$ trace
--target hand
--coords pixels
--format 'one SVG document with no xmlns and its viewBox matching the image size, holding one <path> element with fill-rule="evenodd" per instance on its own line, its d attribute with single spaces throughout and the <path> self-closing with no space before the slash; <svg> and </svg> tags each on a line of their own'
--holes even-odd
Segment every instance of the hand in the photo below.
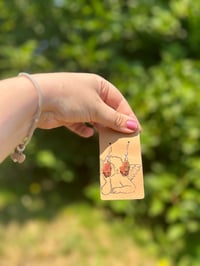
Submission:
<svg viewBox="0 0 200 266">
<path fill-rule="evenodd" d="M 103 78 L 95 74 L 75 73 L 51 73 L 49 74 L 35 74 L 33 76 L 38 82 L 43 90 L 44 102 L 43 111 L 39 122 L 38 127 L 46 129 L 55 128 L 55 127 L 64 126 L 83 137 L 91 137 L 94 133 L 94 129 L 85 125 L 85 121 L 97 127 L 102 126 L 109 127 L 117 131 L 125 133 L 132 133 L 135 131 L 140 131 L 141 129 L 140 125 L 136 117 L 128 103 L 116 87 Z"/>
</svg>

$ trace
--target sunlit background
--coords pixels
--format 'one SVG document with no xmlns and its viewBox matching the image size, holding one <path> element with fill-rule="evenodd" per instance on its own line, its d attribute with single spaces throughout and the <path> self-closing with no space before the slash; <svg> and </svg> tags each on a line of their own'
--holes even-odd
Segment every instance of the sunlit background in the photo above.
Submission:
<svg viewBox="0 0 200 266">
<path fill-rule="evenodd" d="M 28 157 L 24 165 L 14 165 L 9 158 L 0 166 L 0 266 L 100 266 L 104 265 L 117 266 L 198 266 L 200 258 L 200 118 L 200 2 L 191 0 L 87 0 L 34 0 L 0 0 L 0 79 L 15 76 L 22 71 L 31 73 L 63 71 L 90 72 L 100 74 L 118 87 L 125 96 L 137 115 L 143 127 L 141 138 L 145 186 L 145 200 L 129 201 L 102 202 L 99 196 L 99 169 L 98 134 L 90 139 L 83 139 L 62 128 L 49 131 L 36 130 L 28 149 Z"/>
</svg>

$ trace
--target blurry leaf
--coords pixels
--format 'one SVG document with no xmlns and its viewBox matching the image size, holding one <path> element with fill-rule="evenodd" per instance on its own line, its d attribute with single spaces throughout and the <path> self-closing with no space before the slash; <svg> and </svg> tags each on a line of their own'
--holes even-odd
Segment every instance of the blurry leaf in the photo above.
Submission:
<svg viewBox="0 0 200 266">
<path fill-rule="evenodd" d="M 185 232 L 185 229 L 184 224 L 178 223 L 180 224 L 175 224 L 170 226 L 167 233 L 168 238 L 170 241 L 174 241 L 184 236 Z"/>
<path fill-rule="evenodd" d="M 165 205 L 164 204 L 159 198 L 157 199 L 155 198 L 152 202 L 151 207 L 150 205 L 149 213 L 150 217 L 158 216 L 158 215 L 162 214 L 162 213 L 164 210 Z"/>
<path fill-rule="evenodd" d="M 38 151 L 37 158 L 38 162 L 41 167 L 55 168 L 57 163 L 56 157 L 54 155 L 52 151 L 47 150 L 43 150 L 39 152 Z"/>
<path fill-rule="evenodd" d="M 180 219 L 182 211 L 182 210 L 179 205 L 174 205 L 176 206 L 172 206 L 168 211 L 166 217 L 167 222 L 169 223 L 173 223 Z"/>
</svg>

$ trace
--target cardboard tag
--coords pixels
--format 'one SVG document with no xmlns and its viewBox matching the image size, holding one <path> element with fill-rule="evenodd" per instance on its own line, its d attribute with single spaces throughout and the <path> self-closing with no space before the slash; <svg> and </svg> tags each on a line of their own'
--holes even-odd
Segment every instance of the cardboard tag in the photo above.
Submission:
<svg viewBox="0 0 200 266">
<path fill-rule="evenodd" d="M 144 191 L 143 176 L 142 163 L 140 142 L 140 138 L 139 134 L 124 134 L 114 131 L 110 129 L 104 128 L 99 133 L 100 155 L 100 192 L 102 200 L 119 200 L 140 199 L 144 198 Z"/>
</svg>

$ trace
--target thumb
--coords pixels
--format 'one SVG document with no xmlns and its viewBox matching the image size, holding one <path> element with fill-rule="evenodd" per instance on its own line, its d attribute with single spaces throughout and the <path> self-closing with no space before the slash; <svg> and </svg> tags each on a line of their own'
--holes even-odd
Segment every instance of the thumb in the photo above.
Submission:
<svg viewBox="0 0 200 266">
<path fill-rule="evenodd" d="M 125 114 L 119 112 L 113 109 L 109 106 L 104 103 L 101 103 L 96 114 L 97 114 L 96 121 L 98 123 L 102 125 L 113 129 L 120 132 L 124 133 L 128 133 L 139 132 L 141 129 L 140 125 L 136 117 L 133 113 L 129 116 Z"/>
</svg>

